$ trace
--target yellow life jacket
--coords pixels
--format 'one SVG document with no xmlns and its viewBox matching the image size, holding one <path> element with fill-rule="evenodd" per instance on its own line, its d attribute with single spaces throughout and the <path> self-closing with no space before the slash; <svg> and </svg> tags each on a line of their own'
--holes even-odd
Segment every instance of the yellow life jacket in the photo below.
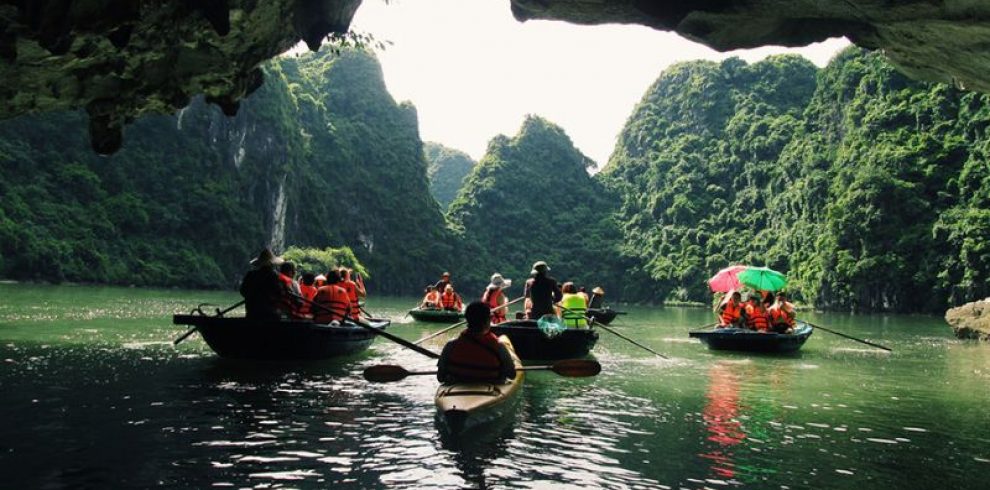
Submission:
<svg viewBox="0 0 990 490">
<path fill-rule="evenodd" d="M 561 315 L 565 325 L 572 328 L 587 327 L 587 320 L 585 316 L 586 308 L 586 301 L 580 294 L 568 293 L 563 295 L 560 304 L 562 307 Z"/>
</svg>

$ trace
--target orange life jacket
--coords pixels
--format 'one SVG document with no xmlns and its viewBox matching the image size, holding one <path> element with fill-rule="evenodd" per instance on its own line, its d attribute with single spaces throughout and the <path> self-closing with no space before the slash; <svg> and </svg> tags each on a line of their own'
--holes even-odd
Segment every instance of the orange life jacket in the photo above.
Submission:
<svg viewBox="0 0 990 490">
<path fill-rule="evenodd" d="M 334 320 L 340 322 L 351 315 L 351 304 L 347 293 L 345 289 L 335 284 L 329 284 L 318 289 L 314 299 L 315 304 L 323 306 L 324 308 L 314 307 L 314 321 L 318 323 L 328 323 Z"/>
<path fill-rule="evenodd" d="M 460 310 L 462 305 L 460 297 L 455 293 L 451 292 L 451 293 L 444 292 L 441 296 L 441 304 L 444 309 L 456 310 Z"/>
<path fill-rule="evenodd" d="M 769 316 L 766 311 L 761 311 L 751 304 L 746 304 L 745 308 L 746 316 L 746 323 L 747 327 L 761 331 L 764 331 L 768 330 L 770 325 Z"/>
<path fill-rule="evenodd" d="M 360 309 L 356 283 L 350 280 L 343 280 L 337 284 L 343 288 L 344 288 L 348 295 L 349 300 L 351 304 L 351 317 L 354 319 L 359 319 L 360 315 Z"/>
<path fill-rule="evenodd" d="M 795 316 L 792 310 L 788 311 L 776 304 L 769 309 L 770 320 L 772 325 L 781 324 L 785 324 L 792 328 L 795 324 Z"/>
<path fill-rule="evenodd" d="M 500 359 L 497 353 L 500 345 L 496 336 L 490 331 L 483 335 L 478 335 L 465 330 L 458 338 L 452 341 L 453 345 L 448 352 L 446 359 L 446 370 L 451 376 L 461 380 L 491 380 L 498 379 L 501 374 L 501 369 Z"/>
<path fill-rule="evenodd" d="M 300 310 L 299 312 L 300 302 L 295 296 L 294 279 L 280 272 L 278 278 L 282 290 L 279 303 L 277 309 L 283 314 L 291 318 L 297 318 L 301 316 Z"/>
<path fill-rule="evenodd" d="M 501 288 L 495 288 L 493 289 L 486 289 L 482 299 L 492 310 L 491 315 L 491 323 L 496 324 L 501 323 L 506 321 L 506 314 L 507 308 L 494 309 L 501 306 L 502 291 Z"/>
<path fill-rule="evenodd" d="M 299 284 L 300 291 L 303 297 L 307 300 L 312 301 L 316 294 L 318 289 L 317 287 L 313 285 Z M 312 312 L 312 308 L 310 302 L 304 301 L 299 307 L 299 312 L 304 315 L 308 315 Z"/>
<path fill-rule="evenodd" d="M 440 294 L 436 291 L 431 291 L 425 295 L 423 302 L 427 307 L 440 308 Z"/>
<path fill-rule="evenodd" d="M 720 315 L 720 325 L 730 325 L 737 321 L 741 317 L 742 311 L 742 307 L 731 298 L 725 305 Z"/>
</svg>

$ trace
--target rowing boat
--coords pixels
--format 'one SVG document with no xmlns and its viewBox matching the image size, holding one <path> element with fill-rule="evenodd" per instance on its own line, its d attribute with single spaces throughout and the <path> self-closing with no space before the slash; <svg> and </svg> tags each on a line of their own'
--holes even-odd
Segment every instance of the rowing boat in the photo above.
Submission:
<svg viewBox="0 0 990 490">
<path fill-rule="evenodd" d="M 517 369 L 515 377 L 504 383 L 471 382 L 467 383 L 445 383 L 438 387 L 435 396 L 435 402 L 438 420 L 442 428 L 449 434 L 454 435 L 461 434 L 470 429 L 503 418 L 513 411 L 525 376 L 525 371 Z M 506 346 L 517 368 L 521 368 L 522 364 L 509 338 L 501 335 L 499 342 Z"/>
<path fill-rule="evenodd" d="M 798 321 L 793 333 L 787 334 L 756 332 L 752 330 L 741 328 L 719 328 L 715 327 L 688 332 L 690 337 L 699 339 L 703 343 L 707 345 L 710 350 L 727 350 L 757 352 L 770 352 L 779 353 L 794 352 L 800 349 L 813 332 L 813 327 L 806 323 Z"/>
<path fill-rule="evenodd" d="M 580 358 L 589 354 L 599 338 L 598 332 L 592 329 L 567 328 L 555 336 L 549 337 L 538 328 L 537 320 L 513 320 L 492 326 L 492 332 L 496 335 L 505 335 L 511 340 L 520 358 L 524 360 L 555 360 Z"/>
<path fill-rule="evenodd" d="M 463 320 L 464 318 L 463 314 L 458 311 L 434 309 L 425 309 L 416 308 L 409 310 L 409 313 L 415 320 L 423 322 L 442 323 L 455 323 Z"/>
<path fill-rule="evenodd" d="M 586 317 L 593 320 L 597 323 L 604 325 L 609 325 L 620 312 L 619 312 L 608 307 L 598 309 L 590 309 L 586 310 Z"/>
<path fill-rule="evenodd" d="M 353 354 L 368 349 L 376 336 L 373 331 L 348 322 L 338 325 L 319 324 L 306 321 L 280 320 L 260 320 L 242 317 L 226 317 L 198 315 L 173 315 L 173 323 L 195 327 L 212 350 L 220 356 L 226 358 L 265 360 L 317 360 Z M 368 324 L 377 329 L 384 330 L 391 322 L 386 319 L 369 319 Z"/>
</svg>

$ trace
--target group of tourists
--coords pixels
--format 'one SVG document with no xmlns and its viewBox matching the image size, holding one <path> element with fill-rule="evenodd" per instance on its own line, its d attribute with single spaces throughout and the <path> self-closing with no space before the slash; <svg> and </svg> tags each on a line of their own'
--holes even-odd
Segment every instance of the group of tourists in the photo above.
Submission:
<svg viewBox="0 0 990 490">
<path fill-rule="evenodd" d="M 603 300 L 604 290 L 597 286 L 590 297 L 584 287 L 579 288 L 572 282 L 565 282 L 560 286 L 556 279 L 549 275 L 550 268 L 545 261 L 537 261 L 533 266 L 523 292 L 525 300 L 522 312 L 517 313 L 516 319 L 538 319 L 546 315 L 560 316 L 566 326 L 576 328 L 588 326 L 586 313 L 589 308 L 600 308 Z M 463 303 L 461 296 L 455 292 L 449 272 L 444 272 L 437 283 L 426 286 L 425 294 L 419 306 L 422 309 L 461 311 Z M 491 314 L 491 324 L 497 324 L 507 321 L 507 299 L 503 291 L 511 286 L 513 280 L 505 278 L 497 272 L 491 276 L 490 281 L 480 297 L 480 302 L 488 306 Z"/>
<path fill-rule="evenodd" d="M 747 301 L 743 302 L 741 292 L 731 290 L 715 308 L 715 312 L 719 320 L 718 328 L 745 328 L 761 332 L 792 333 L 795 323 L 795 310 L 793 305 L 788 301 L 785 292 L 777 292 L 775 297 L 768 291 L 758 291 L 748 295 Z"/>
<path fill-rule="evenodd" d="M 353 270 L 345 267 L 332 268 L 322 275 L 304 271 L 298 278 L 295 264 L 273 254 L 268 248 L 251 261 L 252 268 L 241 281 L 240 292 L 244 299 L 247 317 L 268 320 L 296 320 L 330 324 L 343 322 L 347 319 L 359 322 L 361 311 L 360 300 L 367 296 L 361 275 L 354 276 Z"/>
</svg>

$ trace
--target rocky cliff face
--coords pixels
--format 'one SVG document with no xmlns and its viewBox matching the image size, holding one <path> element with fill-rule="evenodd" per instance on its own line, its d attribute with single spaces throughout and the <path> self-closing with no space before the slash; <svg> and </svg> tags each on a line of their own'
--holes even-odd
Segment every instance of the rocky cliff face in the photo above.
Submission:
<svg viewBox="0 0 990 490">
<path fill-rule="evenodd" d="M 963 339 L 977 339 L 985 341 L 990 341 L 990 298 L 966 304 L 959 307 L 949 309 L 945 314 L 945 318 L 954 331 L 957 337 Z"/>
</svg>

